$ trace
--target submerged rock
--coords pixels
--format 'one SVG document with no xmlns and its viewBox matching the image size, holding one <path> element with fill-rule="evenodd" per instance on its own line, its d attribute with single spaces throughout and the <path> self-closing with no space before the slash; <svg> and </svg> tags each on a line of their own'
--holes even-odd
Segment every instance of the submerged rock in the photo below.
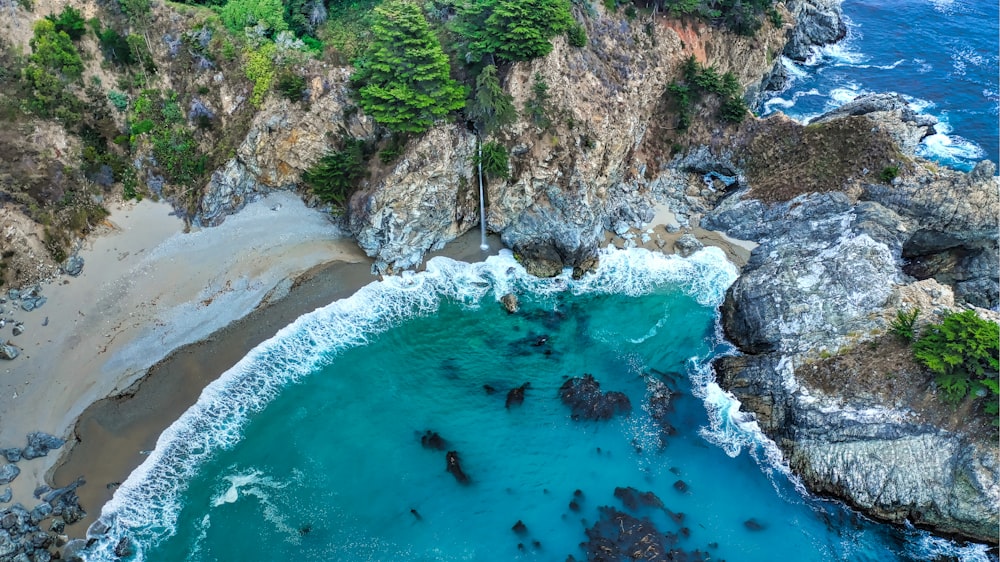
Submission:
<svg viewBox="0 0 1000 562">
<path fill-rule="evenodd" d="M 588 541 L 581 544 L 587 554 L 587 560 L 617 561 L 638 559 L 663 562 L 679 560 L 690 561 L 709 560 L 707 554 L 698 550 L 686 551 L 678 547 L 679 535 L 660 531 L 650 520 L 637 518 L 608 506 L 602 506 L 600 510 L 600 519 L 591 527 L 586 530 Z"/>
<path fill-rule="evenodd" d="M 618 391 L 601 392 L 599 384 L 590 373 L 581 378 L 577 377 L 569 379 L 560 387 L 559 393 L 561 401 L 572 409 L 572 419 L 595 420 L 607 420 L 618 414 L 628 414 L 631 410 L 631 403 L 626 395 Z"/>
<path fill-rule="evenodd" d="M 449 451 L 446 455 L 446 468 L 447 472 L 451 473 L 460 484 L 468 484 L 471 482 L 469 477 L 464 472 L 461 466 L 457 451 Z"/>
<path fill-rule="evenodd" d="M 508 392 L 505 403 L 505 408 L 510 409 L 511 406 L 518 406 L 523 404 L 526 389 L 530 387 L 530 383 L 527 382 L 520 386 L 512 389 Z"/>
</svg>

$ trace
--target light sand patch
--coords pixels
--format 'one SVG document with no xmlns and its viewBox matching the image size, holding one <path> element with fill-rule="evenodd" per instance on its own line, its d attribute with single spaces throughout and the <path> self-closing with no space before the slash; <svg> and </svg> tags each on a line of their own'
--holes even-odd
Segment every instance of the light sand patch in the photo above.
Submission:
<svg viewBox="0 0 1000 562">
<path fill-rule="evenodd" d="M 23 350 L 20 358 L 0 363 L 0 446 L 23 446 L 26 433 L 40 429 L 65 438 L 82 410 L 97 400 L 121 392 L 150 367 L 178 347 L 202 339 L 254 310 L 262 301 L 286 290 L 293 277 L 319 264 L 337 260 L 357 263 L 367 259 L 352 240 L 344 237 L 323 214 L 308 208 L 292 193 L 275 193 L 214 228 L 183 234 L 183 222 L 169 215 L 169 205 L 147 201 L 112 210 L 109 233 L 92 240 L 80 253 L 86 264 L 79 278 L 60 277 L 42 288 L 48 301 L 42 308 L 19 316 L 27 330 L 14 341 Z M 15 500 L 34 505 L 30 493 L 57 459 L 57 453 L 44 458 L 18 463 L 23 472 L 14 483 Z"/>
</svg>

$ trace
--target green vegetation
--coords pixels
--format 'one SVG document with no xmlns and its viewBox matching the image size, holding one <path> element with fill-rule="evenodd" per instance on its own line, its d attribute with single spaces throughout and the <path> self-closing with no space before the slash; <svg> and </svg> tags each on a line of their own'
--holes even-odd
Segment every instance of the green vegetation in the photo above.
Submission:
<svg viewBox="0 0 1000 562">
<path fill-rule="evenodd" d="M 156 163 L 170 181 L 181 185 L 192 186 L 202 179 L 206 171 L 207 155 L 201 154 L 193 134 L 186 126 L 176 92 L 167 92 L 162 96 L 159 90 L 151 89 L 142 92 L 135 100 L 130 118 L 131 126 L 131 143 L 135 144 L 147 139 L 150 144 Z"/>
<path fill-rule="evenodd" d="M 255 107 L 260 107 L 273 82 L 276 72 L 273 59 L 276 51 L 275 43 L 265 42 L 259 48 L 246 51 L 244 73 L 254 84 L 250 100 L 251 104 Z"/>
<path fill-rule="evenodd" d="M 234 32 L 241 32 L 247 27 L 262 25 L 266 28 L 267 32 L 272 35 L 289 28 L 284 18 L 285 9 L 280 0 L 229 0 L 223 7 L 220 12 L 221 19 L 228 29 Z"/>
<path fill-rule="evenodd" d="M 944 392 L 944 400 L 955 405 L 970 395 L 988 398 L 983 410 L 992 415 L 997 415 L 998 385 L 1000 381 L 1000 327 L 997 323 L 983 320 L 972 309 L 959 313 L 952 313 L 945 315 L 941 324 L 933 324 L 926 327 L 921 337 L 913 345 L 914 358 L 935 373 L 937 386 Z"/>
<path fill-rule="evenodd" d="M 328 153 L 302 175 L 302 181 L 321 201 L 343 207 L 359 181 L 365 174 L 365 164 L 366 156 L 365 145 L 363 141 L 345 136 L 343 140 L 343 146 L 340 150 Z"/>
<path fill-rule="evenodd" d="M 906 342 L 912 342 L 916 335 L 914 327 L 916 320 L 921 312 L 919 308 L 915 308 L 908 312 L 901 309 L 897 311 L 896 317 L 891 323 L 890 327 L 891 331 Z"/>
<path fill-rule="evenodd" d="M 79 40 L 86 33 L 85 21 L 80 13 L 76 8 L 67 5 L 58 15 L 49 15 L 45 18 L 53 23 L 57 32 L 64 32 L 74 41 Z"/>
<path fill-rule="evenodd" d="M 68 89 L 69 84 L 78 80 L 82 74 L 83 62 L 69 35 L 63 31 L 57 31 L 55 23 L 48 19 L 42 19 L 35 22 L 33 38 L 29 42 L 32 52 L 23 70 L 23 77 L 32 94 L 28 105 L 31 110 L 44 117 L 55 117 L 65 122 L 71 122 L 79 119 L 82 109 L 80 101 Z"/>
<path fill-rule="evenodd" d="M 716 68 L 702 66 L 692 54 L 685 62 L 682 68 L 683 81 L 671 83 L 667 90 L 675 102 L 678 112 L 678 130 L 686 130 L 690 124 L 693 106 L 701 101 L 703 94 L 715 94 L 721 97 L 719 108 L 718 117 L 724 121 L 738 123 L 746 117 L 748 109 L 741 95 L 741 89 L 735 76 L 730 71 L 721 76 Z"/>
<path fill-rule="evenodd" d="M 552 50 L 551 38 L 569 30 L 574 21 L 571 15 L 568 0 L 470 0 L 457 8 L 459 16 L 454 26 L 455 32 L 463 38 L 468 61 L 477 62 L 490 55 L 509 61 L 523 61 L 545 56 Z"/>
<path fill-rule="evenodd" d="M 567 38 L 570 45 L 577 48 L 586 47 L 588 39 L 585 28 L 579 22 L 574 22 L 569 28 L 567 32 Z"/>
<path fill-rule="evenodd" d="M 729 30 L 739 34 L 750 36 L 754 35 L 761 27 L 765 16 L 773 22 L 781 20 L 780 14 L 774 9 L 772 0 L 658 0 L 654 4 L 664 9 L 674 17 L 691 16 L 706 20 L 723 25 Z"/>
<path fill-rule="evenodd" d="M 373 40 L 358 62 L 352 81 L 359 86 L 357 94 L 360 107 L 378 122 L 393 132 L 420 133 L 430 128 L 435 121 L 451 111 L 461 109 L 465 102 L 465 89 L 450 77 L 450 68 L 440 43 L 430 28 L 419 6 L 415 2 L 404 0 L 390 0 L 375 9 L 372 19 Z"/>
<path fill-rule="evenodd" d="M 509 166 L 509 157 L 506 149 L 502 144 L 495 142 L 489 142 L 481 145 L 481 157 L 482 169 L 485 176 L 492 178 L 499 178 L 506 179 L 510 177 Z M 474 167 L 478 167 L 480 163 L 480 156 L 478 151 L 473 160 Z"/>
<path fill-rule="evenodd" d="M 532 97 L 525 102 L 524 112 L 529 116 L 534 124 L 543 129 L 547 128 L 552 122 L 547 115 L 550 96 L 552 95 L 548 93 L 549 86 L 544 80 L 540 73 L 535 72 L 532 88 Z"/>
<path fill-rule="evenodd" d="M 306 86 L 305 79 L 301 76 L 289 71 L 286 71 L 279 75 L 276 86 L 281 95 L 290 101 L 297 102 L 302 100 L 304 91 Z"/>
<path fill-rule="evenodd" d="M 504 92 L 497 77 L 497 68 L 493 65 L 486 65 L 478 75 L 472 98 L 468 102 L 466 108 L 466 114 L 469 119 L 475 122 L 479 132 L 486 135 L 491 134 L 504 126 L 512 123 L 516 120 L 517 114 L 513 104 L 513 98 Z"/>
<path fill-rule="evenodd" d="M 882 182 L 887 183 L 891 183 L 894 179 L 898 177 L 900 172 L 900 167 L 897 165 L 890 165 L 884 167 L 880 173 L 879 178 Z"/>
</svg>

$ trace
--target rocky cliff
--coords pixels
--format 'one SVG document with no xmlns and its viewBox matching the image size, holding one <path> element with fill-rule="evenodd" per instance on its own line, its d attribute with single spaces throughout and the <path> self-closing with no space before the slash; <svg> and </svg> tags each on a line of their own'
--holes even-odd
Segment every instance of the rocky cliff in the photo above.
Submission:
<svg viewBox="0 0 1000 562">
<path fill-rule="evenodd" d="M 786 454 L 791 467 L 811 489 L 838 497 L 880 519 L 899 522 L 906 521 L 938 531 L 995 543 L 999 522 L 996 507 L 1000 501 L 1000 454 L 992 424 L 967 403 L 960 414 L 939 403 L 929 374 L 886 332 L 896 310 L 919 307 L 928 319 L 956 309 L 950 283 L 964 302 L 996 308 L 999 195 L 994 165 L 985 161 L 967 175 L 911 158 L 899 147 L 899 177 L 848 174 L 838 178 L 839 190 L 798 194 L 784 201 L 775 190 L 756 191 L 753 183 L 730 195 L 705 218 L 703 225 L 760 242 L 722 306 L 724 331 L 745 355 L 720 359 L 716 364 L 720 384 L 735 394 Z M 863 118 L 866 129 L 889 131 L 888 140 L 901 148 L 913 134 L 909 127 L 922 127 L 902 112 L 879 105 L 880 100 L 861 100 L 857 105 L 820 120 L 827 123 Z M 980 313 L 995 321 L 996 315 L 984 310 Z"/>
</svg>

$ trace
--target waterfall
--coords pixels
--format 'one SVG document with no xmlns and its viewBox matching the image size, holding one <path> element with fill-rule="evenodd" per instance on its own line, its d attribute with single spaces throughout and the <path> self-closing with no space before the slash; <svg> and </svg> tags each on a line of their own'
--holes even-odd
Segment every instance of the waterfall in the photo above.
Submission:
<svg viewBox="0 0 1000 562">
<path fill-rule="evenodd" d="M 486 239 L 486 228 L 485 205 L 482 165 L 482 146 L 481 139 L 477 133 L 478 161 L 478 170 L 480 205 L 480 218 L 481 242 L 480 249 L 483 251 L 489 251 L 489 246 Z"/>
</svg>

